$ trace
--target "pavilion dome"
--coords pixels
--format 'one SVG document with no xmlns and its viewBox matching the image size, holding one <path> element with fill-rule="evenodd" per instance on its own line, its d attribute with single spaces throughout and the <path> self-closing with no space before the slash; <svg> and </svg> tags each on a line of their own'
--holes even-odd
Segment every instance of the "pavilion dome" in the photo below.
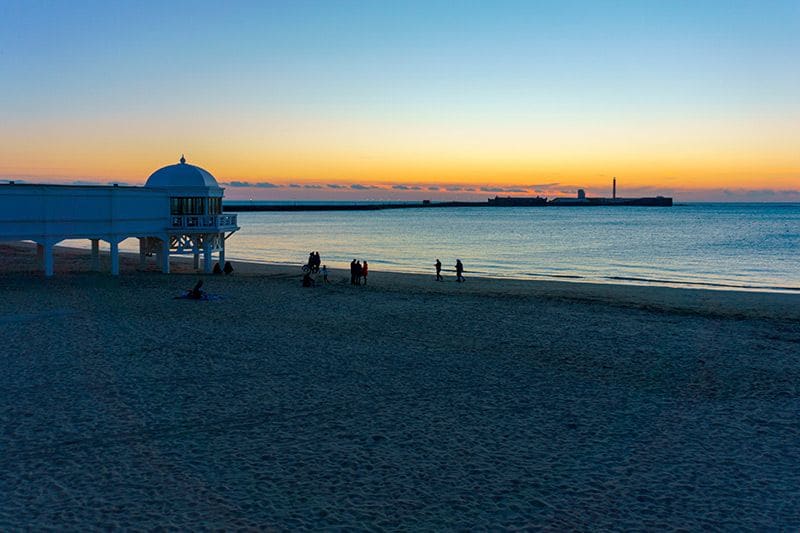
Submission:
<svg viewBox="0 0 800 533">
<path fill-rule="evenodd" d="M 183 155 L 178 164 L 166 166 L 154 172 L 147 180 L 145 187 L 173 188 L 194 188 L 198 187 L 213 188 L 220 188 L 214 176 L 204 169 L 187 163 Z"/>
</svg>

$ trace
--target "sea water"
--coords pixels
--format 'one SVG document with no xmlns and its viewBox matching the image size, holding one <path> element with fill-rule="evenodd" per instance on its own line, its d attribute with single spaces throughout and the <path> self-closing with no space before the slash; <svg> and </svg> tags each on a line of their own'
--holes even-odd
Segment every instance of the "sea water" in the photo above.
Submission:
<svg viewBox="0 0 800 533">
<path fill-rule="evenodd" d="M 368 260 L 373 272 L 379 270 L 434 274 L 434 260 L 441 259 L 445 274 L 454 276 L 455 259 L 463 260 L 467 276 L 680 286 L 689 287 L 800 292 L 800 204 L 681 203 L 669 208 L 616 206 L 588 207 L 517 207 L 413 208 L 364 211 L 238 212 L 239 230 L 226 241 L 226 258 L 263 263 L 286 263 L 300 266 L 306 262 L 310 251 L 320 251 L 322 262 L 330 268 L 348 268 L 351 259 Z M 128 239 L 119 246 L 125 251 L 139 251 L 137 239 Z M 85 241 L 69 241 L 68 245 L 88 247 Z"/>
<path fill-rule="evenodd" d="M 257 212 L 238 213 L 240 230 L 227 241 L 227 258 L 253 261 L 303 264 L 312 250 L 319 251 L 327 267 L 347 268 L 352 258 L 369 261 L 372 271 L 383 270 L 433 274 L 433 262 L 439 257 L 448 272 L 459 258 L 464 263 L 467 276 L 528 279 L 554 279 L 618 283 L 638 283 L 706 287 L 800 291 L 800 204 L 734 204 L 686 203 L 667 208 L 643 207 L 512 207 L 426 208 L 366 211 Z"/>
</svg>

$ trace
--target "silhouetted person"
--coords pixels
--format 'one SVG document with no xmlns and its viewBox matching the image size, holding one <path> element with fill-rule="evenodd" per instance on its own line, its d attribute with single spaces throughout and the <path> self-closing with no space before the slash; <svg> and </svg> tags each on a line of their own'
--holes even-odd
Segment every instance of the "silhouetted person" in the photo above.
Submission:
<svg viewBox="0 0 800 533">
<path fill-rule="evenodd" d="M 329 279 L 328 278 L 328 272 L 327 267 L 326 265 L 322 265 L 321 274 L 322 272 L 323 279 L 323 283 L 326 284 L 330 283 Z"/>
<path fill-rule="evenodd" d="M 357 261 L 355 267 L 355 284 L 360 286 L 361 284 L 362 270 L 362 266 L 360 262 L 361 261 Z"/>
<path fill-rule="evenodd" d="M 313 287 L 314 285 L 314 281 L 309 272 L 306 272 L 303 277 L 302 282 L 302 287 Z"/>
<path fill-rule="evenodd" d="M 224 266 L 223 270 L 224 274 L 228 275 L 233 273 L 234 269 L 231 262 L 227 261 Z"/>
<path fill-rule="evenodd" d="M 221 269 L 219 262 L 215 263 L 213 270 L 213 274 L 216 275 L 221 275 L 223 272 L 222 267 Z"/>
<path fill-rule="evenodd" d="M 436 281 L 443 281 L 443 277 L 441 275 L 442 264 L 440 260 L 437 258 L 435 263 L 436 275 Z"/>
<path fill-rule="evenodd" d="M 319 253 L 315 251 L 311 251 L 309 258 L 309 270 L 313 273 L 318 273 L 320 265 L 320 260 Z"/>
<path fill-rule="evenodd" d="M 457 259 L 455 267 L 457 276 L 457 282 L 461 282 L 465 281 L 465 279 L 462 274 L 463 274 L 464 268 L 462 263 L 460 259 Z"/>
<path fill-rule="evenodd" d="M 353 259 L 350 265 L 351 281 L 351 285 L 355 285 L 356 283 L 356 261 L 357 260 Z"/>
<path fill-rule="evenodd" d="M 203 285 L 203 280 L 200 278 L 193 288 L 188 292 L 188 296 L 190 299 L 194 299 L 198 300 L 202 298 L 204 293 L 201 289 Z"/>
<path fill-rule="evenodd" d="M 363 278 L 363 284 L 365 285 L 367 284 L 368 268 L 368 264 L 366 260 L 365 260 L 362 267 L 362 271 L 361 274 Z"/>
</svg>

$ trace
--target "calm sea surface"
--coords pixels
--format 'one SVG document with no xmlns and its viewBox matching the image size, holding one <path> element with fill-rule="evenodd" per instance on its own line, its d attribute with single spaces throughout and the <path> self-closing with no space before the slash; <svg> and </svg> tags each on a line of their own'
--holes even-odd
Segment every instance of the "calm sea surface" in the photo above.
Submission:
<svg viewBox="0 0 800 533">
<path fill-rule="evenodd" d="M 609 282 L 800 290 L 800 204 L 683 204 L 668 208 L 609 207 L 589 208 L 447 208 L 341 212 L 268 212 L 239 214 L 240 231 L 228 240 L 228 257 L 263 262 L 304 263 L 310 250 L 318 250 L 329 267 L 346 267 L 353 258 L 368 260 L 372 269 L 433 273 L 433 262 L 438 256 L 449 271 L 459 257 L 466 266 L 467 275 L 516 278 L 557 279 Z"/>
<path fill-rule="evenodd" d="M 546 208 L 442 208 L 339 212 L 263 212 L 238 214 L 241 229 L 227 241 L 227 258 L 269 263 L 305 263 L 310 250 L 318 250 L 328 267 L 347 268 L 353 258 L 369 261 L 371 269 L 432 274 L 435 259 L 439 257 L 450 274 L 457 257 L 465 263 L 466 275 L 526 279 L 554 279 L 597 282 L 792 291 L 800 291 L 800 204 L 695 204 L 661 208 L 644 207 Z M 124 250 L 139 251 L 137 241 L 130 239 L 121 245 Z"/>
</svg>

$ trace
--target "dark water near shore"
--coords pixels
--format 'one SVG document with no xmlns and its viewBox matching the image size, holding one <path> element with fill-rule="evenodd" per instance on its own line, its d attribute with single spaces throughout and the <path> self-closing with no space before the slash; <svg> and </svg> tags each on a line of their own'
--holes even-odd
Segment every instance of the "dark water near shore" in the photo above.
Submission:
<svg viewBox="0 0 800 533">
<path fill-rule="evenodd" d="M 673 285 L 772 290 L 800 290 L 800 204 L 697 204 L 679 204 L 672 208 L 607 207 L 597 208 L 504 208 L 424 209 L 351 212 L 239 213 L 240 231 L 228 240 L 228 257 L 262 262 L 303 263 L 310 250 L 319 250 L 328 267 L 346 267 L 352 258 L 367 259 L 374 270 L 382 269 L 409 272 L 432 272 L 432 264 L 438 256 L 450 271 L 457 257 L 464 262 L 468 275 L 512 278 L 557 279 L 627 283 L 653 283 Z"/>
</svg>

